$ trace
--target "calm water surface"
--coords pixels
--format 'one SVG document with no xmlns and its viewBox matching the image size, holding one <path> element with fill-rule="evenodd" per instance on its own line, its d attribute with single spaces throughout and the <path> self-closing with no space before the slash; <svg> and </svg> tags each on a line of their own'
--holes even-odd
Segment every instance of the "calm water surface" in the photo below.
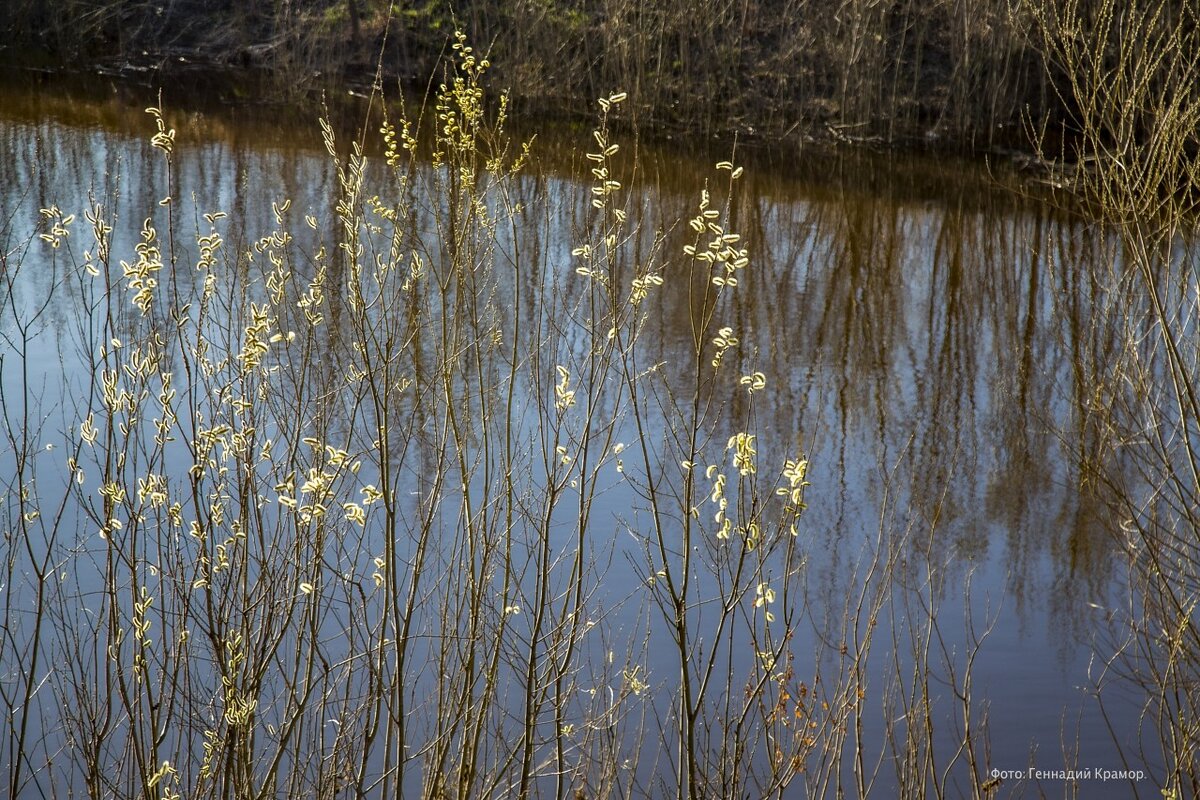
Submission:
<svg viewBox="0 0 1200 800">
<path fill-rule="evenodd" d="M 805 535 L 814 541 L 808 584 L 814 616 L 835 620 L 859 576 L 862 542 L 908 534 L 904 562 L 937 564 L 935 587 L 925 594 L 937 603 L 946 662 L 961 670 L 972 630 L 984 640 L 973 665 L 972 703 L 988 727 L 988 767 L 1003 769 L 1121 768 L 1111 737 L 1127 743 L 1139 737 L 1128 699 L 1114 696 L 1106 723 L 1091 696 L 1104 609 L 1121 598 L 1121 568 L 1111 543 L 1112 519 L 1087 490 L 1078 457 L 1090 448 L 1078 421 L 1087 397 L 1073 367 L 1096 342 L 1053 313 L 1059 298 L 1088 299 L 1083 271 L 1099 246 L 1094 231 L 1020 188 L 1017 178 L 953 159 L 853 153 L 767 152 L 743 147 L 738 226 L 753 257 L 741 285 L 739 366 L 770 375 L 773 390 L 755 411 L 766 426 L 764 450 L 804 447 L 812 460 Z M 19 386 L 12 312 L 50 303 L 28 346 L 30 384 L 49 404 L 41 419 L 47 444 L 61 439 L 63 408 L 92 381 L 79 367 L 70 332 L 81 327 L 84 309 L 39 242 L 23 245 L 50 204 L 81 216 L 90 196 L 110 198 L 118 219 L 114 252 L 131 252 L 137 227 L 161 194 L 166 169 L 147 143 L 152 123 L 142 111 L 152 98 L 141 89 L 100 85 L 86 94 L 17 85 L 0 95 L 0 219 L 8 251 L 20 250 L 27 265 L 5 293 L 0 329 L 7 337 L 3 381 L 10 398 Z M 327 216 L 335 184 L 315 118 L 245 108 L 232 112 L 168 111 L 179 134 L 174 183 L 186 192 L 183 215 L 222 208 L 249 241 L 272 228 L 271 205 L 290 197 L 297 211 Z M 538 136 L 534 166 L 519 186 L 527 201 L 545 208 L 539 223 L 517 233 L 541 269 L 565 269 L 589 198 L 577 153 L 588 147 L 588 130 L 567 128 Z M 692 215 L 705 178 L 727 153 L 642 146 L 632 204 L 645 212 L 647 247 L 656 227 Z M 645 332 L 647 347 L 671 372 L 690 346 L 686 291 L 671 288 L 669 264 L 662 306 Z M 956 742 L 959 708 L 948 686 L 937 701 L 946 748 Z M 1006 782 L 1002 794 L 1058 796 L 1071 791 L 1062 781 Z M 1130 784 L 1091 782 L 1080 785 L 1080 797 L 1129 796 Z M 617 487 L 601 503 L 616 529 L 628 502 Z M 4 672 L 19 668 L 18 635 L 4 644 Z M 863 732 L 871 752 L 883 753 L 883 724 Z M 195 105 L 167 91 L 166 106 L 187 109 Z M 881 783 L 894 779 L 887 757 L 879 754 Z M 884 647 L 877 649 L 871 668 L 885 669 Z M 685 240 L 670 228 L 667 250 Z M 966 782 L 951 782 L 952 793 L 968 791 Z"/>
</svg>

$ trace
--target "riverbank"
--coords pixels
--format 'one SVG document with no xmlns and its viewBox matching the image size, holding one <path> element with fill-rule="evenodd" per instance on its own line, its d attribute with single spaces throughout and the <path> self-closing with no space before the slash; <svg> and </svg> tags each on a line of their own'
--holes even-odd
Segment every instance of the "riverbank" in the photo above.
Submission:
<svg viewBox="0 0 1200 800">
<path fill-rule="evenodd" d="M 143 109 L 160 106 L 168 125 L 190 140 L 222 140 L 235 147 L 242 143 L 323 151 L 318 119 L 328 119 L 342 142 L 361 140 L 367 154 L 382 155 L 381 144 L 374 132 L 386 116 L 395 120 L 402 105 L 409 117 L 431 123 L 432 111 L 413 106 L 414 95 L 385 87 L 382 101 L 371 97 L 371 84 L 316 89 L 301 98 L 269 100 L 269 78 L 260 71 L 222 67 L 186 61 L 166 66 L 123 69 L 97 67 L 70 69 L 29 65 L 0 70 L 0 108 L 8 117 L 40 124 L 49 119 L 70 126 L 94 127 L 141 139 L 151 124 Z M 887 192 L 900 201 L 919 203 L 966 193 L 958 202 L 971 205 L 975 185 L 963 176 L 977 173 L 984 161 L 990 184 L 1003 189 L 1012 198 L 1038 196 L 1065 210 L 1075 206 L 1073 196 L 1058 192 L 1048 164 L 1025 151 L 1000 149 L 963 151 L 946 142 L 925 139 L 893 144 L 801 136 L 779 139 L 741 134 L 702 136 L 676 130 L 633 128 L 626 118 L 614 115 L 609 121 L 641 161 L 686 164 L 685 172 L 701 174 L 715 162 L 733 156 L 753 174 L 785 176 L 809 184 L 816 192 L 877 192 L 884 158 L 886 175 L 904 175 L 902 180 L 887 179 Z M 536 141 L 533 152 L 542 170 L 572 179 L 579 178 L 578 149 L 591 142 L 597 108 L 580 109 L 573 115 L 527 109 L 508 120 L 513 141 Z"/>
<path fill-rule="evenodd" d="M 17 0 L 0 29 L 9 45 L 0 54 L 4 63 L 122 75 L 193 79 L 206 71 L 236 76 L 256 102 L 287 102 L 370 88 L 377 74 L 411 94 L 426 95 L 457 28 L 492 62 L 493 86 L 509 87 L 519 108 L 542 115 L 590 114 L 593 99 L 619 88 L 629 94 L 627 113 L 636 127 L 672 136 L 761 138 L 772 141 L 818 140 L 910 146 L 931 144 L 959 150 L 1030 149 L 1027 122 L 1039 129 L 1059 127 L 1065 113 L 1034 35 L 1039 0 L 967 0 L 953 4 L 923 0 L 884 4 L 855 0 L 796 0 L 703 4 L 679 0 L 645 6 L 623 1 L 593 7 L 568 2 L 480 3 L 427 2 L 414 7 L 364 0 L 205 2 L 186 0 L 156 6 L 124 0 L 46 4 Z"/>
</svg>

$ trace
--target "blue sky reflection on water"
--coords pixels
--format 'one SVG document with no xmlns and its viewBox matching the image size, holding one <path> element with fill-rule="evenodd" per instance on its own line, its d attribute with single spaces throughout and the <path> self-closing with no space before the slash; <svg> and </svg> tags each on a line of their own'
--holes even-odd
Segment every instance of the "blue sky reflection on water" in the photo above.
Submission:
<svg viewBox="0 0 1200 800">
<path fill-rule="evenodd" d="M 974 665 L 972 699 L 989 724 L 988 765 L 1004 770 L 1041 769 L 1121 767 L 1088 687 L 1098 667 L 1091 648 L 1106 608 L 1121 602 L 1121 571 L 1108 539 L 1112 523 L 1102 505 L 1082 492 L 1071 429 L 1079 397 L 1070 368 L 1080 343 L 1052 317 L 1054 297 L 1071 288 L 1070 263 L 1099 254 L 1086 229 L 1034 201 L 1020 200 L 965 164 L 854 156 L 781 170 L 765 155 L 751 155 L 741 190 L 739 228 L 752 251 L 736 323 L 744 333 L 736 368 L 765 372 L 774 390 L 755 411 L 771 435 L 759 442 L 764 464 L 803 449 L 811 459 L 809 505 L 801 530 L 808 554 L 807 615 L 814 623 L 794 649 L 818 652 L 820 634 L 836 636 L 844 605 L 862 574 L 864 549 L 877 541 L 903 541 L 901 561 L 924 602 L 936 602 L 944 656 L 935 653 L 934 667 L 960 669 L 970 647 L 965 607 L 981 643 Z M 166 175 L 145 140 L 152 123 L 115 130 L 100 116 L 88 123 L 25 111 L 0 117 L 0 216 L 7 226 L 6 249 L 27 247 L 41 208 L 54 204 L 81 217 L 90 195 L 115 198 L 115 254 L 130 254 L 139 222 L 156 208 Z M 230 241 L 252 241 L 272 228 L 271 204 L 288 198 L 299 213 L 327 216 L 333 178 L 314 121 L 309 131 L 276 129 L 261 119 L 246 133 L 231 121 L 181 120 L 175 173 L 185 225 L 211 209 L 231 213 Z M 70 394 L 83 392 L 90 379 L 73 367 L 82 295 L 42 243 L 32 239 L 6 301 L 26 313 L 50 298 L 26 352 L 32 396 L 43 398 L 47 445 L 77 424 Z M 677 681 L 658 628 L 636 612 L 638 547 L 637 499 L 611 468 L 595 512 L 596 525 L 615 531 L 602 586 L 613 596 L 611 624 L 643 650 L 651 690 L 670 690 Z M 546 211 L 515 235 L 538 262 L 524 291 L 569 263 L 575 228 L 587 212 L 588 190 L 551 149 L 520 187 Z M 647 149 L 642 154 L 639 206 L 664 222 L 693 214 L 701 178 L 717 159 Z M 686 279 L 676 258 L 665 257 L 665 286 L 643 339 L 648 361 L 682 371 L 688 344 Z M 883 753 L 883 708 L 874 706 L 863 735 L 885 785 L 895 777 Z M 1118 736 L 1135 736 L 1134 706 L 1117 696 L 1109 711 Z M 1128 796 L 1128 784 L 1092 782 L 1080 786 L 1081 796 Z M 10 343 L 5 343 L 4 392 L 12 398 L 21 388 Z M 939 712 L 951 721 L 958 712 L 949 687 L 934 680 Z M 898 618 L 880 620 L 880 635 L 907 637 L 902 605 Z M 886 681 L 890 648 L 877 647 L 867 664 Z M 1064 787 L 1051 781 L 1023 786 L 1024 796 L 1063 794 Z M 635 436 L 627 420 L 612 437 L 627 446 Z M 681 233 L 667 230 L 665 252 L 678 252 Z M 12 341 L 15 323 L 6 307 L 0 329 Z M 949 749 L 958 721 L 938 739 Z M 557 545 L 569 550 L 569 520 Z M 933 564 L 936 583 L 926 586 L 926 564 Z M 655 219 L 642 232 L 648 249 Z M 950 794 L 968 791 L 960 780 Z"/>
</svg>

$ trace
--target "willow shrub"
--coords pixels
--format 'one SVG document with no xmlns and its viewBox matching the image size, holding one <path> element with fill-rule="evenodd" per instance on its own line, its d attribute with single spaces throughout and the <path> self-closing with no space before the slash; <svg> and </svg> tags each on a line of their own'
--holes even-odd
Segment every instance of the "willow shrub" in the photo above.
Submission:
<svg viewBox="0 0 1200 800">
<path fill-rule="evenodd" d="M 796 442 L 764 442 L 757 433 L 756 404 L 774 378 L 745 365 L 735 313 L 739 284 L 753 279 L 750 257 L 730 223 L 742 167 L 722 161 L 690 218 L 656 234 L 628 199 L 609 122 L 625 95 L 603 97 L 589 153 L 590 211 L 561 253 L 524 250 L 539 209 L 517 199 L 530 150 L 505 136 L 505 96 L 489 111 L 481 84 L 488 66 L 460 37 L 437 99 L 430 141 L 419 144 L 412 120 L 387 118 L 381 127 L 383 178 L 372 170 L 364 140 L 343 144 L 327 122 L 321 125 L 338 186 L 328 219 L 299 213 L 281 199 L 265 236 L 239 243 L 221 209 L 184 217 L 185 187 L 170 182 L 177 134 L 154 107 L 152 143 L 168 177 L 131 254 L 113 253 L 113 213 L 98 199 L 77 215 L 47 207 L 39 239 L 5 251 L 7 294 L 18 321 L 5 364 L 24 363 L 23 396 L 4 398 L 11 477 L 5 499 L 6 650 L 26 659 L 5 684 L 9 794 L 85 792 L 94 797 L 572 796 L 657 795 L 721 797 L 781 795 L 796 780 L 817 796 L 855 774 L 861 789 L 879 767 L 861 759 L 866 650 L 887 590 L 886 569 L 868 569 L 862 591 L 845 609 L 844 641 L 824 655 L 795 649 L 803 617 L 805 459 Z M 81 311 L 73 337 L 89 380 L 51 407 L 30 378 L 27 346 L 45 308 L 20 309 L 11 293 L 28 247 L 43 247 Z M 669 373 L 645 345 L 645 328 L 666 292 L 686 300 L 689 349 Z M 52 408 L 64 418 L 61 452 L 41 453 Z"/>
<path fill-rule="evenodd" d="M 1166 765 L 1159 782 L 1165 797 L 1195 796 L 1200 790 L 1200 716 L 1200 630 L 1195 622 L 1200 590 L 1200 343 L 1195 331 L 1200 304 L 1196 278 L 1200 169 L 1197 141 L 1200 118 L 1200 10 L 1193 4 L 1162 0 L 1070 2 L 1039 4 L 1036 16 L 1048 73 L 1055 75 L 1066 104 L 1073 109 L 1071 150 L 1063 154 L 1075 167 L 1060 180 L 1085 199 L 1095 221 L 1111 231 L 1112 249 L 1091 275 L 1095 300 L 1084 336 L 1104 346 L 1096 357 L 1076 366 L 1088 392 L 1078 405 L 1078 426 L 1087 433 L 1089 476 L 1123 520 L 1121 542 L 1133 587 L 1127 607 L 1111 610 L 1117 629 L 1099 675 L 1101 701 L 1112 693 L 1104 688 L 1116 680 L 1131 680 L 1145 694 L 1144 727 L 1130 757 Z"/>
</svg>

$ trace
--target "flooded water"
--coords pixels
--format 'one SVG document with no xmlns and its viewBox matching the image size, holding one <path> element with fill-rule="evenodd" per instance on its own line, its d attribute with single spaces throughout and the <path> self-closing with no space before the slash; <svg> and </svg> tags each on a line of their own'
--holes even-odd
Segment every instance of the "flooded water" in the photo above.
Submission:
<svg viewBox="0 0 1200 800">
<path fill-rule="evenodd" d="M 1153 782 L 1088 779 L 1073 787 L 1056 770 L 1155 770 L 1153 753 L 1126 763 L 1117 749 L 1140 743 L 1137 692 L 1118 686 L 1102 707 L 1093 695 L 1111 647 L 1108 622 L 1125 597 L 1122 561 L 1113 543 L 1117 523 L 1089 485 L 1086 456 L 1095 446 L 1084 423 L 1090 396 L 1077 365 L 1094 357 L 1100 336 L 1083 322 L 1094 288 L 1086 275 L 1106 246 L 1095 229 L 1064 212 L 1006 168 L 941 157 L 769 150 L 743 145 L 733 157 L 746 173 L 729 193 L 727 174 L 713 168 L 731 152 L 642 144 L 613 133 L 638 229 L 622 247 L 656 259 L 665 282 L 641 333 L 640 365 L 660 369 L 668 386 L 687 387 L 695 293 L 681 254 L 703 189 L 731 200 L 729 222 L 750 254 L 730 318 L 742 345 L 728 354 L 730 372 L 767 375 L 770 392 L 719 396 L 718 406 L 756 419 L 762 463 L 803 451 L 809 459 L 807 509 L 802 519 L 804 585 L 794 632 L 798 675 L 833 669 L 847 640 L 846 615 L 870 574 L 866 552 L 892 552 L 895 571 L 877 621 L 880 639 L 862 660 L 865 709 L 855 730 L 877 794 L 892 797 L 906 778 L 892 737 L 917 734 L 905 701 L 930 694 L 936 771 L 949 797 L 971 794 L 967 755 L 957 751 L 969 708 L 977 774 L 1003 773 L 997 796 L 1152 797 Z M 167 123 L 178 131 L 172 171 L 149 142 L 154 123 L 142 110 L 157 99 L 139 87 L 91 85 L 86 92 L 16 83 L 0 95 L 0 229 L 7 258 L 1 321 L 5 412 L 43 448 L 42 489 L 68 479 L 64 464 L 95 378 L 81 354 L 103 304 L 72 275 L 70 259 L 34 237 L 51 205 L 80 219 L 93 201 L 103 202 L 114 220 L 113 252 L 130 259 L 144 218 L 162 220 L 164 187 L 173 185 L 179 217 L 204 230 L 201 214 L 220 209 L 230 215 L 225 240 L 249 246 L 276 228 L 272 207 L 290 199 L 293 217 L 314 216 L 313 250 L 329 229 L 338 182 L 314 117 L 257 108 L 206 109 L 164 90 Z M 528 259 L 523 281 L 497 287 L 498 308 L 534 329 L 543 324 L 532 304 L 547 274 L 573 275 L 573 250 L 589 220 L 592 196 L 583 153 L 592 145 L 589 127 L 557 126 L 536 137 L 531 165 L 513 185 L 517 201 L 535 210 L 499 239 Z M 613 609 L 599 654 L 637 652 L 650 692 L 671 692 L 677 678 L 662 625 L 621 600 L 638 590 L 640 541 L 623 543 L 648 523 L 636 491 L 609 468 L 590 521 L 618 541 L 594 546 L 610 566 L 594 587 Z M 75 575 L 79 608 L 62 608 L 46 631 L 91 630 L 89 603 L 106 570 L 101 544 L 70 498 L 63 513 L 80 515 L 61 541 L 22 549 L 10 545 L 3 661 L 10 710 L 25 703 L 13 693 L 33 643 L 27 618 L 34 566 L 48 553 L 54 569 Z M 13 753 L 17 727 L 10 722 L 3 763 L 26 762 L 22 796 L 63 793 L 71 755 L 57 711 L 69 700 L 47 689 L 29 700 L 37 714 L 23 754 Z M 668 786 L 648 759 L 629 793 L 655 795 Z M 23 482 L 11 445 L 0 460 L 11 495 Z M 611 439 L 631 448 L 638 431 L 628 415 L 615 423 Z M 38 667 L 50 688 L 64 667 L 47 648 Z M 914 681 L 914 642 L 925 648 L 932 681 Z M 377 149 L 367 183 L 387 184 Z M 106 680 L 94 660 L 76 667 L 78 676 Z M 531 440 L 539 427 L 536 412 L 517 426 Z M 665 428 L 669 414 L 659 404 L 645 418 Z M 715 422 L 709 435 L 718 443 L 734 433 Z M 1082 308 L 1076 320 L 1062 314 L 1067 299 Z M 433 691 L 432 666 L 414 682 Z M 336 744 L 314 735 L 313 746 L 331 753 Z M 782 796 L 804 796 L 801 779 Z"/>
</svg>

